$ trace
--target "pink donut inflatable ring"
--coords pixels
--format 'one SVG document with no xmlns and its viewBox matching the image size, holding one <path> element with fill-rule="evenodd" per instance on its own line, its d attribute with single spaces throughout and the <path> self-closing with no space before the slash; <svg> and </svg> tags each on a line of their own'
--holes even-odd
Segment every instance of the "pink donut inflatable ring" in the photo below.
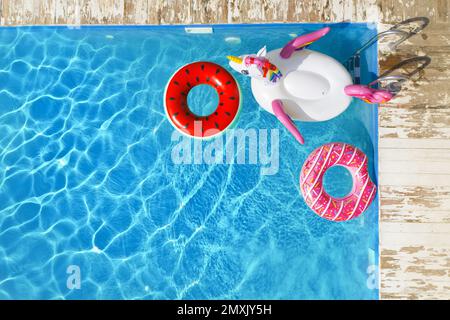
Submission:
<svg viewBox="0 0 450 320">
<path fill-rule="evenodd" d="M 300 186 L 302 194 L 307 204 L 315 213 L 324 218 L 333 221 L 346 221 L 357 217 L 367 209 L 373 200 L 376 194 L 376 186 L 370 178 L 367 167 L 368 159 L 366 155 L 360 150 L 354 146 L 343 143 L 329 143 L 318 148 L 311 153 L 306 160 L 302 168 L 300 176 Z M 343 166 L 350 171 L 353 178 L 353 189 L 348 195 L 342 198 L 335 198 L 331 196 L 324 190 L 323 183 L 323 178 L 326 171 L 331 167 L 338 165 Z"/>
</svg>

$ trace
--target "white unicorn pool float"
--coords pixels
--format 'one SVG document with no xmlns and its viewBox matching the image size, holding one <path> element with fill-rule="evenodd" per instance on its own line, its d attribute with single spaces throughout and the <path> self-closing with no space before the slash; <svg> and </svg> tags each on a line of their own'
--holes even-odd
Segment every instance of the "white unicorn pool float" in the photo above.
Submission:
<svg viewBox="0 0 450 320">
<path fill-rule="evenodd" d="M 357 95 L 359 88 L 368 90 L 366 86 L 353 85 L 352 78 L 346 68 L 332 57 L 306 48 L 310 44 L 328 33 L 331 28 L 327 27 L 299 37 L 292 40 L 283 47 L 267 52 L 265 46 L 256 54 L 249 54 L 238 56 L 228 56 L 230 67 L 240 73 L 251 77 L 251 87 L 253 95 L 259 105 L 267 111 L 275 115 L 300 143 L 304 144 L 304 139 L 292 120 L 311 121 L 325 121 L 333 118 L 345 111 L 352 101 L 352 96 L 362 98 Z M 353 88 L 353 91 L 346 90 L 346 87 Z"/>
</svg>

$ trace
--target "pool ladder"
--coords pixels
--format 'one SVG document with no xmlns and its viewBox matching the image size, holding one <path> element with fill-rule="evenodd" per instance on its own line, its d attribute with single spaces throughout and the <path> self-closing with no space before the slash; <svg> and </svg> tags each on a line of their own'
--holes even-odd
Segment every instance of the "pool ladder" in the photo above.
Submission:
<svg viewBox="0 0 450 320">
<path fill-rule="evenodd" d="M 342 64 L 349 70 L 353 78 L 354 84 L 361 84 L 361 54 L 375 43 L 381 39 L 390 36 L 396 36 L 399 38 L 394 42 L 387 45 L 392 52 L 396 51 L 398 46 L 404 41 L 423 30 L 429 23 L 429 19 L 425 17 L 417 17 L 408 19 L 395 25 L 388 30 L 379 33 L 371 38 L 351 56 Z M 405 60 L 396 65 L 384 73 L 375 80 L 369 83 L 368 86 L 372 87 L 376 86 L 389 91 L 395 95 L 401 90 L 403 83 L 422 70 L 432 61 L 428 56 L 422 56 Z M 404 69 L 408 65 L 415 63 L 420 63 L 413 71 L 409 72 L 400 71 L 398 75 L 400 69 Z"/>
<path fill-rule="evenodd" d="M 355 84 L 361 84 L 361 65 L 360 67 L 361 54 L 379 40 L 387 36 L 392 35 L 399 35 L 401 38 L 389 46 L 392 51 L 395 51 L 398 45 L 402 42 L 408 38 L 408 34 L 406 32 L 398 30 L 388 30 L 378 34 L 373 37 L 368 41 L 360 48 L 349 58 L 344 62 L 344 66 L 350 71 L 353 77 Z"/>
</svg>

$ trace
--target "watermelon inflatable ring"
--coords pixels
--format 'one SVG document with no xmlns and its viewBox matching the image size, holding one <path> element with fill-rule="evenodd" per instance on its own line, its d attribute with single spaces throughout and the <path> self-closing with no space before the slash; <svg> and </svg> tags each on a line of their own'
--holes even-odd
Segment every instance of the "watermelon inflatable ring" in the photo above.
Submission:
<svg viewBox="0 0 450 320">
<path fill-rule="evenodd" d="M 239 112 L 241 103 L 240 92 L 239 86 L 233 76 L 224 68 L 214 63 L 201 61 L 188 64 L 182 67 L 175 72 L 168 83 L 165 92 L 165 108 L 167 116 L 171 124 L 179 131 L 189 136 L 199 138 L 210 138 L 219 135 L 232 125 L 235 121 Z M 198 115 L 192 112 L 187 103 L 187 98 L 190 91 L 194 86 L 205 84 L 212 86 L 217 92 L 219 99 L 217 107 L 211 114 L 204 116 Z"/>
</svg>

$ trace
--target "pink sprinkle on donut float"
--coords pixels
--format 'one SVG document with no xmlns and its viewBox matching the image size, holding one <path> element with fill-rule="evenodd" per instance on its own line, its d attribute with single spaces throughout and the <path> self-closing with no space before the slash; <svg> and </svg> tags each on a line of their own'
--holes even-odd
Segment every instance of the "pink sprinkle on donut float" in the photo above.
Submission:
<svg viewBox="0 0 450 320">
<path fill-rule="evenodd" d="M 300 188 L 303 196 L 307 204 L 315 213 L 324 218 L 333 221 L 345 221 L 356 218 L 367 209 L 375 197 L 376 193 L 376 186 L 370 178 L 368 170 L 368 157 L 359 149 L 351 145 L 343 143 L 328 143 L 314 150 L 307 158 L 302 168 L 300 176 Z M 343 166 L 349 170 L 353 179 L 353 187 L 350 193 L 346 196 L 342 198 L 335 198 L 331 196 L 324 190 L 323 179 L 325 172 L 331 167 L 336 165 Z"/>
</svg>

